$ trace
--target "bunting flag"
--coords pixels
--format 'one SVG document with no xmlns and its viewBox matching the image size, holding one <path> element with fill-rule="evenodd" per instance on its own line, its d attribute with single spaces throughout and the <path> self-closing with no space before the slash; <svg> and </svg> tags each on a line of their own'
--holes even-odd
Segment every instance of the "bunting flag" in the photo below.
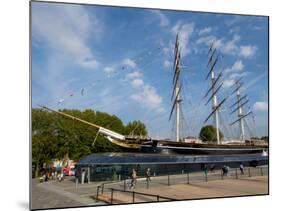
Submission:
<svg viewBox="0 0 281 211">
<path fill-rule="evenodd" d="M 64 102 L 64 99 L 60 99 L 58 102 L 59 105 L 61 103 Z"/>
</svg>

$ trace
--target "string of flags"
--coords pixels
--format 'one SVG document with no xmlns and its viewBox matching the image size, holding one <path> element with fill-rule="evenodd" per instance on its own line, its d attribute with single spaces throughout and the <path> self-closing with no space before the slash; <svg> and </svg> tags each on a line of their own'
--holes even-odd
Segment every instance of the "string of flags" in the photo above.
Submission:
<svg viewBox="0 0 281 211">
<path fill-rule="evenodd" d="M 159 46 L 155 48 L 147 52 L 148 51 L 144 51 L 139 54 L 133 59 L 130 59 L 140 68 L 142 68 L 150 64 L 154 61 L 156 56 L 157 56 L 164 51 L 162 51 L 162 47 Z M 98 80 L 94 82 L 87 87 L 83 87 L 78 89 L 75 91 L 69 93 L 63 97 L 62 97 L 54 102 L 52 102 L 58 105 L 63 104 L 65 101 L 66 103 L 67 98 L 71 98 L 77 96 L 85 96 L 86 92 L 87 91 L 91 88 L 98 83 L 102 81 L 100 80 Z M 122 71 L 127 69 L 131 67 L 130 66 L 125 64 L 121 66 Z M 116 74 L 119 72 L 117 71 L 116 70 L 110 73 L 109 73 L 108 77 L 114 74 Z M 46 103 L 46 105 L 50 105 L 53 103 Z M 150 59 L 150 63 L 148 60 L 146 59 Z"/>
<path fill-rule="evenodd" d="M 132 60 L 134 63 L 138 65 L 138 67 L 143 67 L 142 65 L 146 66 L 152 62 L 155 58 L 155 57 L 152 58 L 153 54 L 154 55 L 157 56 L 161 53 L 163 52 L 159 50 L 162 50 L 162 47 L 159 46 L 155 48 L 147 52 L 148 51 L 145 51 L 139 54 L 133 59 Z M 123 70 L 125 70 L 129 68 L 129 66 L 128 65 L 124 65 L 120 68 Z M 149 59 L 147 58 L 151 58 L 153 59 L 150 62 L 145 59 Z"/>
<path fill-rule="evenodd" d="M 91 84 L 90 85 L 85 87 L 79 88 L 76 90 L 69 93 L 62 97 L 57 100 L 47 103 L 45 104 L 51 106 L 52 104 L 56 104 L 58 105 L 63 103 L 69 98 L 71 98 L 77 96 L 84 96 L 86 91 L 88 91 L 94 86 L 102 80 L 97 80 Z"/>
</svg>

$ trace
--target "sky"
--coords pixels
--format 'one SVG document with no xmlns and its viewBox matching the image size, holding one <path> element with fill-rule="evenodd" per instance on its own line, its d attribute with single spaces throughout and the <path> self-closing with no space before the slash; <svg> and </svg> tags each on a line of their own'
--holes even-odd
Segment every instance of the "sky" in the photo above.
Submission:
<svg viewBox="0 0 281 211">
<path fill-rule="evenodd" d="M 221 72 L 223 85 L 218 95 L 219 102 L 227 96 L 226 102 L 220 110 L 220 119 L 221 129 L 226 139 L 239 138 L 239 132 L 238 123 L 230 128 L 229 124 L 237 119 L 237 113 L 230 114 L 230 107 L 236 100 L 236 96 L 231 94 L 235 87 L 234 82 L 241 77 L 244 84 L 241 90 L 242 95 L 246 94 L 249 101 L 243 108 L 244 113 L 250 111 L 254 113 L 246 118 L 246 136 L 262 136 L 268 134 L 268 18 L 260 16 L 246 16 L 225 14 L 130 8 L 36 2 L 32 2 L 32 107 L 43 105 L 56 109 L 66 108 L 83 110 L 88 108 L 116 115 L 126 124 L 131 121 L 140 120 L 146 124 L 150 136 L 154 138 L 175 138 L 174 118 L 169 121 L 171 106 L 174 50 L 175 36 L 179 34 L 181 56 L 181 82 L 182 86 L 181 119 L 181 136 L 198 136 L 199 132 L 211 110 L 211 104 L 204 105 L 210 96 L 203 98 L 210 85 L 210 80 L 205 80 L 207 74 L 208 50 L 212 42 L 217 50 L 218 60 L 215 71 L 216 76 Z M 214 124 L 211 117 L 207 124 Z"/>
</svg>

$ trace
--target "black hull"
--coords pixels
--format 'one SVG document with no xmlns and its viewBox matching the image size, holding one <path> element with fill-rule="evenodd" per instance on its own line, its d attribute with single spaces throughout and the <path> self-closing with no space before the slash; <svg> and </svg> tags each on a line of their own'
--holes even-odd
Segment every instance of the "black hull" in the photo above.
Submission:
<svg viewBox="0 0 281 211">
<path fill-rule="evenodd" d="M 262 153 L 267 150 L 265 149 L 267 148 L 241 148 L 243 147 L 235 148 L 231 148 L 229 147 L 225 148 L 219 147 L 221 148 L 214 148 L 216 147 L 210 148 L 205 147 L 207 148 L 199 147 L 201 148 L 189 147 L 176 147 L 164 146 L 158 147 L 146 146 L 142 146 L 140 150 L 140 152 L 145 153 L 150 153 L 171 154 L 175 154 L 196 155 L 222 155 L 243 154 L 247 154 Z"/>
</svg>

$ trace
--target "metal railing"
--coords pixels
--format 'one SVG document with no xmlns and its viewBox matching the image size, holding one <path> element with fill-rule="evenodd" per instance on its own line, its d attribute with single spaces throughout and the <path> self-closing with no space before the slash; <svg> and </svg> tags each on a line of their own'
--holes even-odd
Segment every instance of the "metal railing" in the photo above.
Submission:
<svg viewBox="0 0 281 211">
<path fill-rule="evenodd" d="M 118 192 L 131 193 L 133 203 L 135 203 L 135 198 L 136 194 L 148 195 L 157 199 L 157 196 L 163 199 L 176 200 L 171 198 L 151 194 L 132 191 L 126 190 L 130 188 L 139 189 L 149 189 L 155 187 L 159 187 L 159 185 L 169 186 L 173 185 L 182 184 L 189 184 L 204 183 L 213 181 L 217 180 L 236 179 L 240 179 L 252 177 L 257 176 L 263 176 L 268 175 L 268 166 L 260 166 L 258 167 L 245 167 L 242 172 L 239 168 L 229 169 L 227 173 L 220 169 L 212 171 L 190 172 L 184 172 L 183 170 L 177 174 L 168 174 L 163 176 L 159 176 L 151 177 L 153 179 L 149 180 L 148 178 L 142 177 L 138 178 L 136 183 L 132 188 L 131 183 L 131 179 L 126 179 L 122 181 L 116 182 L 107 182 L 97 186 L 97 190 L 96 199 L 99 199 L 99 195 L 105 192 L 110 193 L 110 198 L 114 199 L 114 192 Z"/>
<path fill-rule="evenodd" d="M 129 191 L 120 189 L 110 188 L 109 187 L 110 193 L 110 198 L 109 200 L 110 204 L 113 204 L 114 200 L 114 193 L 117 192 L 121 192 L 129 194 L 131 194 L 132 198 L 132 203 L 136 203 L 136 200 L 137 196 L 144 196 L 151 197 L 155 198 L 155 200 L 151 200 L 156 202 L 163 201 L 177 201 L 177 199 L 172 198 L 158 195 L 154 194 L 142 193 L 143 192 Z M 99 199 L 99 190 L 101 187 L 102 186 L 98 186 L 97 190 L 97 194 L 96 199 Z"/>
<path fill-rule="evenodd" d="M 205 182 L 216 180 L 233 179 L 242 179 L 246 177 L 261 176 L 269 175 L 268 174 L 268 167 L 266 166 L 262 166 L 258 167 L 248 167 L 243 169 L 243 171 L 242 171 L 238 168 L 233 168 L 228 170 L 228 172 L 223 172 L 223 170 L 219 170 L 204 172 L 190 172 L 174 174 L 168 174 L 166 177 L 166 182 L 165 181 L 165 177 L 162 177 L 162 181 L 163 185 L 165 182 L 168 186 L 176 184 L 183 184 L 181 183 L 187 184 Z M 152 181 L 155 182 L 155 180 Z"/>
</svg>

